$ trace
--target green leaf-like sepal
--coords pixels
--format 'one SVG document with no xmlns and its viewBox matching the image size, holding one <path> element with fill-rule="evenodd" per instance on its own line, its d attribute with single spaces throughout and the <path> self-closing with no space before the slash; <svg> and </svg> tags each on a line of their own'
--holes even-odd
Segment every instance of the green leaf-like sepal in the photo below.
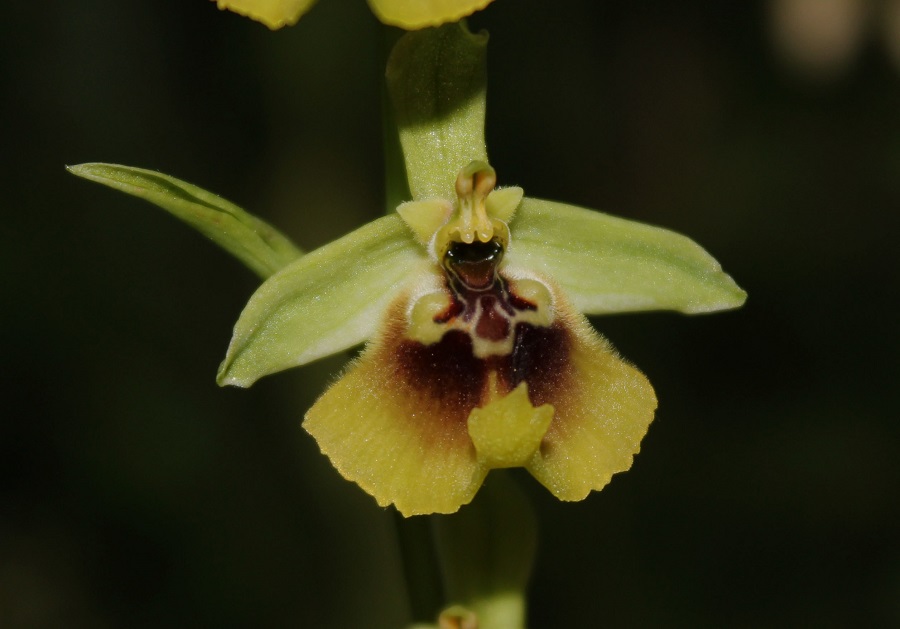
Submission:
<svg viewBox="0 0 900 629">
<path fill-rule="evenodd" d="M 113 164 L 88 163 L 67 167 L 71 173 L 146 200 L 164 209 L 195 228 L 233 255 L 261 277 L 265 279 L 303 254 L 291 241 L 272 226 L 224 199 L 191 184 L 155 171 Z"/>
<path fill-rule="evenodd" d="M 525 198 L 511 223 L 513 238 L 507 257 L 508 265 L 545 274 L 553 279 L 563 288 L 577 309 L 587 314 L 602 314 L 652 310 L 672 310 L 693 314 L 737 308 L 745 302 L 746 294 L 708 253 L 691 239 L 671 231 L 561 203 Z"/>
<path fill-rule="evenodd" d="M 440 28 L 408 33 L 397 42 L 388 61 L 386 76 L 407 169 L 409 188 L 415 200 L 456 198 L 455 181 L 460 171 L 473 161 L 488 162 L 484 136 L 487 33 L 472 34 L 462 24 L 448 24 Z"/>
<path fill-rule="evenodd" d="M 392 215 L 374 221 L 335 241 L 304 256 L 267 280 L 251 298 L 236 324 L 233 338 L 216 380 L 223 385 L 248 386 L 264 375 L 309 362 L 359 344 L 374 333 L 388 304 L 410 280 L 421 277 L 420 271 L 429 264 L 425 252 L 399 217 Z"/>
</svg>

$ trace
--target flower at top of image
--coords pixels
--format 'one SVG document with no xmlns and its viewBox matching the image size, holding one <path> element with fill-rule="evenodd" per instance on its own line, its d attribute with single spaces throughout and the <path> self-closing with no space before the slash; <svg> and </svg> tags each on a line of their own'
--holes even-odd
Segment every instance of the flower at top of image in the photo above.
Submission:
<svg viewBox="0 0 900 629">
<path fill-rule="evenodd" d="M 393 505 L 404 515 L 453 512 L 471 500 L 492 468 L 524 467 L 560 500 L 579 500 L 606 485 L 613 474 L 629 468 L 656 410 L 656 396 L 644 375 L 620 357 L 591 326 L 584 315 L 659 309 L 696 313 L 739 307 L 746 296 L 708 253 L 687 238 L 666 230 L 559 203 L 524 197 L 520 187 L 496 188 L 496 173 L 488 163 L 484 140 L 483 56 L 486 38 L 454 25 L 435 32 L 408 33 L 393 50 L 387 75 L 413 200 L 400 204 L 396 211 L 290 263 L 262 284 L 242 313 L 218 377 L 220 384 L 248 386 L 264 375 L 367 343 L 362 353 L 308 411 L 303 425 L 340 473 L 372 495 L 381 506 Z"/>
<path fill-rule="evenodd" d="M 487 6 L 493 0 L 367 0 L 373 12 L 382 23 L 410 30 L 414 30 L 457 21 Z M 296 23 L 315 4 L 316 0 L 214 0 L 220 9 L 227 9 L 261 22 L 273 30 Z"/>
</svg>

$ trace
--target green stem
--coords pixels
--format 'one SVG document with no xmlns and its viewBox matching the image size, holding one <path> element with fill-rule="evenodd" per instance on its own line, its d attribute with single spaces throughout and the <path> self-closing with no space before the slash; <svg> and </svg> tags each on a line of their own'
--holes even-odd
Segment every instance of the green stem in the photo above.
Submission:
<svg viewBox="0 0 900 629">
<path fill-rule="evenodd" d="M 523 629 L 525 625 L 525 591 L 531 570 L 537 542 L 536 518 L 530 503 L 506 470 L 493 470 L 473 502 L 452 516 L 434 516 L 435 538 L 443 572 L 448 601 L 475 613 L 479 629 Z"/>
<path fill-rule="evenodd" d="M 393 511 L 404 574 L 406 581 L 411 613 L 413 622 L 433 623 L 444 603 L 440 570 L 433 539 L 430 518 L 426 516 L 404 518 L 397 511 Z"/>
</svg>

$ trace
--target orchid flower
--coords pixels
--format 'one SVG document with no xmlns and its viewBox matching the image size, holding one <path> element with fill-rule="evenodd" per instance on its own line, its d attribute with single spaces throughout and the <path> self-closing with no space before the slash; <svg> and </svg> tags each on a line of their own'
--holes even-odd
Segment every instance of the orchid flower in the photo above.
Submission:
<svg viewBox="0 0 900 629">
<path fill-rule="evenodd" d="M 386 71 L 399 127 L 412 199 L 394 212 L 300 258 L 265 281 L 239 318 L 218 382 L 249 387 L 258 377 L 366 343 L 363 353 L 307 412 L 304 426 L 341 474 L 360 485 L 382 505 L 392 504 L 405 515 L 453 512 L 472 499 L 490 469 L 522 466 L 561 500 L 579 500 L 608 484 L 612 474 L 628 469 L 656 409 L 656 398 L 648 380 L 591 327 L 584 315 L 667 308 L 689 313 L 735 308 L 746 296 L 707 253 L 690 240 L 675 233 L 564 204 L 525 197 L 519 187 L 496 188 L 497 173 L 488 163 L 484 139 L 484 53 L 487 35 L 473 35 L 457 25 L 447 25 L 440 33 L 409 33 L 396 45 Z"/>
<path fill-rule="evenodd" d="M 520 187 L 497 187 L 498 174 L 489 163 L 484 138 L 486 34 L 472 35 L 461 25 L 447 25 L 435 31 L 410 32 L 398 41 L 389 61 L 387 75 L 411 198 L 391 213 L 303 256 L 268 225 L 222 200 L 182 182 L 146 171 L 99 164 L 73 167 L 72 172 L 148 198 L 200 227 L 266 278 L 240 316 L 217 379 L 221 385 L 249 386 L 262 376 L 366 344 L 362 352 L 307 412 L 303 425 L 342 476 L 358 484 L 382 506 L 393 505 L 404 515 L 451 513 L 471 501 L 492 468 L 523 467 L 560 500 L 580 500 L 605 486 L 614 474 L 629 469 L 658 404 L 649 380 L 592 328 L 585 315 L 670 309 L 689 314 L 737 308 L 747 296 L 700 245 L 677 233 L 571 205 L 526 197 Z"/>
</svg>

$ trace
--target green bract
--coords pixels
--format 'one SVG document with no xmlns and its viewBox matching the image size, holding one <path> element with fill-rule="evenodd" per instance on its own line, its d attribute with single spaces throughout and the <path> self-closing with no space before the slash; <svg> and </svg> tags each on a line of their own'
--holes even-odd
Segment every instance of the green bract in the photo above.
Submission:
<svg viewBox="0 0 900 629">
<path fill-rule="evenodd" d="M 383 23 L 412 30 L 456 21 L 488 5 L 493 0 L 367 0 L 373 12 Z M 256 20 L 275 30 L 287 25 L 292 25 L 315 4 L 316 0 L 215 0 L 219 9 L 228 9 Z"/>
</svg>

